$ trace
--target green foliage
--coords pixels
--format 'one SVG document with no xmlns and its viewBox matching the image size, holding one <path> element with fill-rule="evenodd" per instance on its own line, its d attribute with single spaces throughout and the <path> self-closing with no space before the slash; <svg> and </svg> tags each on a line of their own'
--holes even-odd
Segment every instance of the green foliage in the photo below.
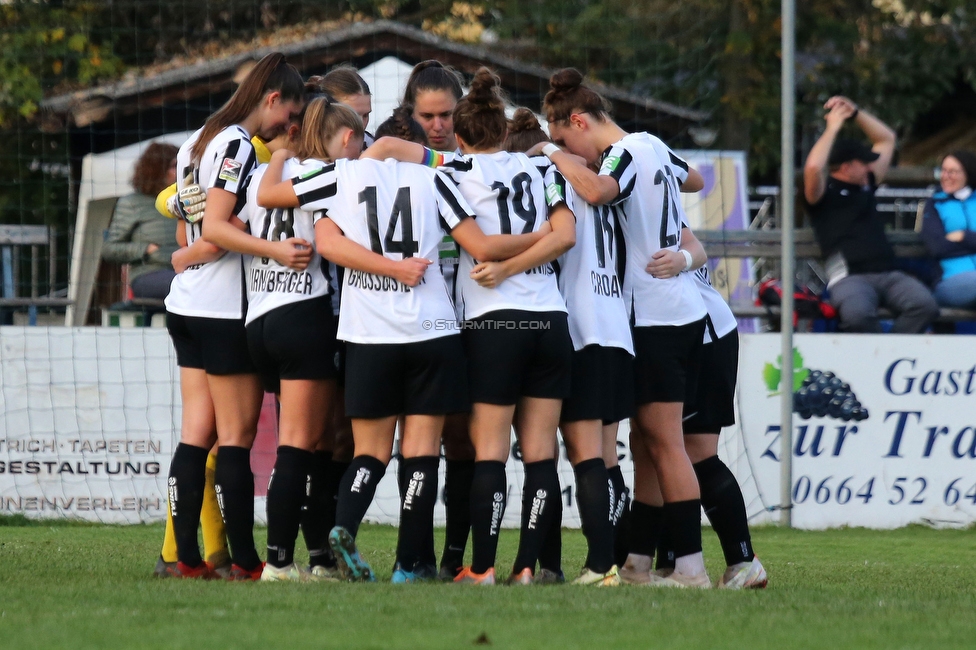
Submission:
<svg viewBox="0 0 976 650">
<path fill-rule="evenodd" d="M 111 53 L 110 39 L 99 35 L 94 28 L 96 5 L 83 2 L 54 2 L 22 0 L 13 0 L 0 6 L 0 128 L 8 128 L 19 118 L 33 118 L 46 90 L 65 84 L 89 85 L 102 79 L 118 77 L 124 67 L 122 61 Z"/>
</svg>

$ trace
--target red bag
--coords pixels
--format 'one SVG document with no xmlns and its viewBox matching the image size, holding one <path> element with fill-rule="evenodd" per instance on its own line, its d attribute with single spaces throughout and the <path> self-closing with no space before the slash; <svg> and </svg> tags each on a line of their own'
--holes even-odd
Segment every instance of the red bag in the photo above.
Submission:
<svg viewBox="0 0 976 650">
<path fill-rule="evenodd" d="M 798 318 L 815 319 L 831 319 L 836 318 L 836 310 L 808 287 L 799 286 L 795 285 L 793 297 L 794 303 L 794 312 L 793 319 L 795 327 Z M 757 306 L 777 307 L 782 305 L 782 287 L 779 279 L 770 279 L 760 285 L 756 302 Z"/>
</svg>

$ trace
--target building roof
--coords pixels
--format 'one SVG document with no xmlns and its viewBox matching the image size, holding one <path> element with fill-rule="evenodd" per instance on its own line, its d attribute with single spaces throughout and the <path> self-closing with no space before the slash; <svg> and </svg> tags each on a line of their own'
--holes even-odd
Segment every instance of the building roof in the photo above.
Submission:
<svg viewBox="0 0 976 650">
<path fill-rule="evenodd" d="M 325 24 L 318 26 L 322 31 L 288 28 L 287 37 L 273 39 L 273 45 L 257 45 L 225 56 L 162 69 L 151 66 L 131 73 L 116 82 L 48 98 L 41 102 L 42 123 L 45 130 L 61 130 L 66 127 L 82 127 L 107 122 L 148 109 L 189 101 L 213 94 L 231 92 L 256 59 L 279 50 L 304 74 L 321 71 L 337 63 L 392 53 L 401 59 L 413 62 L 435 58 L 471 76 L 482 64 L 491 67 L 501 78 L 503 86 L 517 103 L 523 103 L 535 109 L 548 89 L 548 80 L 554 70 L 508 57 L 483 47 L 455 43 L 408 25 L 384 20 L 336 26 Z M 650 130 L 667 138 L 683 134 L 687 128 L 708 119 L 708 113 L 633 94 L 617 88 L 595 83 L 591 86 L 612 102 L 615 119 L 628 130 Z"/>
</svg>

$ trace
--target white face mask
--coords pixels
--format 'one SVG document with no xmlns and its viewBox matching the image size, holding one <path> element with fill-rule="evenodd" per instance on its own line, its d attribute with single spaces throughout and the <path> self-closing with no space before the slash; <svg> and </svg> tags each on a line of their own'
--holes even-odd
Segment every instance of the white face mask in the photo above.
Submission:
<svg viewBox="0 0 976 650">
<path fill-rule="evenodd" d="M 961 189 L 957 191 L 953 194 L 954 198 L 955 198 L 961 201 L 965 201 L 972 195 L 973 191 L 969 186 L 966 186 Z"/>
</svg>

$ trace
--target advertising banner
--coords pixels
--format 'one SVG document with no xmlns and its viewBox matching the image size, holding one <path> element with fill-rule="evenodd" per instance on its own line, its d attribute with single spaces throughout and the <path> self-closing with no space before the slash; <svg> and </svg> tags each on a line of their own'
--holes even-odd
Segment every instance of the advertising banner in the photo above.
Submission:
<svg viewBox="0 0 976 650">
<path fill-rule="evenodd" d="M 940 526 L 966 526 L 976 520 L 976 338 L 957 336 L 799 334 L 794 339 L 794 377 L 785 383 L 794 394 L 792 516 L 795 527 L 818 529 L 843 526 L 895 528 L 916 522 Z M 780 337 L 772 333 L 742 336 L 739 378 L 739 411 L 743 439 L 758 488 L 767 503 L 779 503 L 780 459 L 779 392 L 783 383 L 780 373 Z"/>
</svg>

